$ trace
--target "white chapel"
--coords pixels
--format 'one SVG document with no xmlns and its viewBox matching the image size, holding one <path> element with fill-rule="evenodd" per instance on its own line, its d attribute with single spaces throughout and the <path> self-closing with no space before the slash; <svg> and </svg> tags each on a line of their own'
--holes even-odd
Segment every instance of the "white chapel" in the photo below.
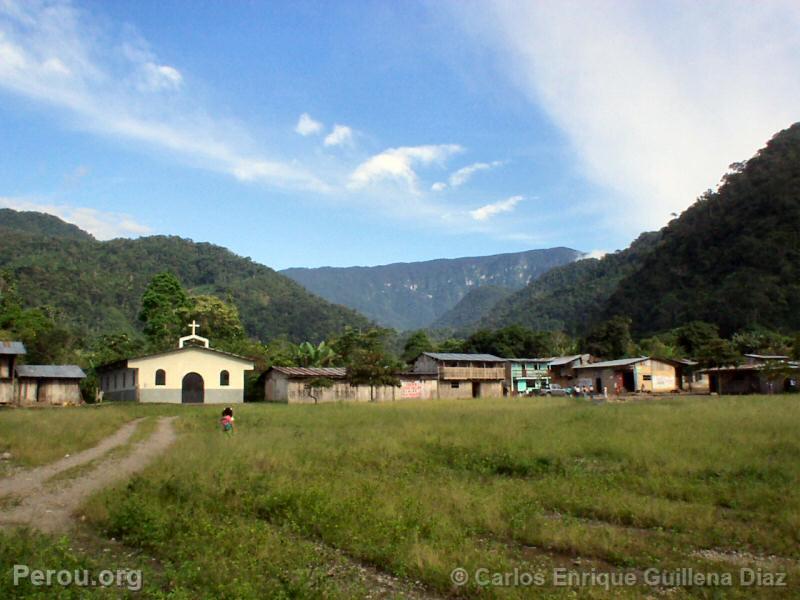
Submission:
<svg viewBox="0 0 800 600">
<path fill-rule="evenodd" d="M 244 371 L 254 370 L 254 362 L 243 357 L 211 348 L 208 339 L 197 335 L 198 324 L 193 321 L 190 326 L 192 333 L 179 339 L 177 348 L 163 352 L 119 361 L 98 368 L 99 385 L 103 400 L 114 401 L 136 401 L 145 403 L 224 404 L 242 403 L 244 399 Z"/>
</svg>

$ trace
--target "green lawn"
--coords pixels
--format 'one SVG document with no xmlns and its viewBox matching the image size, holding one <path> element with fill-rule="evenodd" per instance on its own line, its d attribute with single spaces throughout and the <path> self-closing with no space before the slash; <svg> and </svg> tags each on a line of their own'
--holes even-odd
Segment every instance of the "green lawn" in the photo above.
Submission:
<svg viewBox="0 0 800 600">
<path fill-rule="evenodd" d="M 372 585 L 352 571 L 353 564 L 421 583 L 433 596 L 531 597 L 529 586 L 478 586 L 474 572 L 542 572 L 549 583 L 542 591 L 557 597 L 639 597 L 653 588 L 553 587 L 552 568 L 589 572 L 632 572 L 640 581 L 648 567 L 666 571 L 690 567 L 699 572 L 732 573 L 737 581 L 742 565 L 787 573 L 789 588 L 678 586 L 672 596 L 724 597 L 779 596 L 800 591 L 800 396 L 651 399 L 637 403 L 593 405 L 571 399 L 517 399 L 305 406 L 245 405 L 236 410 L 237 433 L 229 439 L 217 430 L 218 408 L 125 406 L 61 410 L 0 412 L 0 432 L 14 429 L 16 436 L 2 442 L 15 453 L 41 432 L 57 432 L 58 457 L 70 443 L 86 447 L 86 431 L 102 427 L 105 435 L 125 420 L 143 415 L 178 413 L 178 439 L 172 450 L 127 485 L 100 493 L 83 508 L 86 523 L 103 537 L 121 541 L 128 550 L 142 551 L 146 596 L 177 598 L 347 597 L 367 595 Z M 0 535 L 0 563 L 58 561 L 79 561 L 103 565 L 104 557 L 89 549 L 51 548 L 47 538 L 19 532 Z M 471 576 L 468 585 L 455 587 L 449 577 L 454 567 L 464 567 Z M 0 597 L 11 579 L 0 572 Z M 26 450 L 29 455 L 42 457 L 48 452 Z"/>
</svg>

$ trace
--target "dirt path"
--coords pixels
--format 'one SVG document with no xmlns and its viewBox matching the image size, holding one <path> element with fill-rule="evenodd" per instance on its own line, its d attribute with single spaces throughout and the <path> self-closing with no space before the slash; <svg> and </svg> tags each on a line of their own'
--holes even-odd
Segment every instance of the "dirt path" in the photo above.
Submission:
<svg viewBox="0 0 800 600">
<path fill-rule="evenodd" d="M 0 479 L 0 497 L 7 495 L 25 496 L 35 489 L 41 487 L 44 482 L 54 476 L 69 469 L 85 464 L 102 456 L 111 450 L 127 443 L 132 436 L 139 424 L 144 419 L 138 418 L 125 424 L 113 434 L 103 439 L 98 445 L 44 466 L 28 470 L 24 470 L 9 477 Z"/>
<path fill-rule="evenodd" d="M 0 481 L 0 495 L 25 495 L 21 503 L 6 510 L 0 510 L 0 525 L 28 525 L 46 532 L 64 531 L 70 525 L 72 514 L 89 495 L 144 468 L 171 445 L 176 438 L 171 422 L 177 417 L 160 417 L 156 430 L 147 440 L 137 443 L 129 454 L 118 459 L 110 459 L 102 462 L 97 467 L 75 479 L 67 481 L 55 489 L 44 488 L 43 483 L 52 476 L 67 469 L 83 464 L 101 456 L 110 449 L 121 445 L 131 437 L 140 420 L 127 424 L 100 444 L 73 457 Z"/>
</svg>

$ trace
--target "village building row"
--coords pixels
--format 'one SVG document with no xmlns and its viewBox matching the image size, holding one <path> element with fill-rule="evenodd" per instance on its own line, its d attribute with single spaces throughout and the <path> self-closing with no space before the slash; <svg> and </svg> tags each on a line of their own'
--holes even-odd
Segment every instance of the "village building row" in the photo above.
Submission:
<svg viewBox="0 0 800 600">
<path fill-rule="evenodd" d="M 411 399 L 421 399 L 498 397 L 503 395 L 503 382 L 505 378 L 505 359 L 486 354 L 467 354 L 426 352 L 419 356 L 410 371 L 397 374 L 400 386 L 384 386 L 350 385 L 346 380 L 345 368 L 272 367 L 260 377 L 264 387 L 265 400 L 273 402 L 304 403 L 339 401 L 389 401 Z M 314 379 L 330 379 L 333 384 L 329 387 L 313 387 Z"/>
<path fill-rule="evenodd" d="M 77 365 L 35 365 L 19 364 L 19 359 L 27 353 L 23 343 L 16 341 L 0 341 L 0 405 L 36 406 L 81 404 L 82 400 L 80 381 L 85 378 L 85 373 Z"/>
<path fill-rule="evenodd" d="M 786 356 L 745 355 L 746 363 L 737 367 L 699 369 L 694 361 L 647 357 L 639 357 L 596 362 L 587 354 L 540 358 L 503 358 L 488 354 L 424 352 L 418 357 L 408 371 L 397 374 L 400 386 L 350 385 L 344 368 L 271 367 L 258 380 L 267 402 L 306 403 L 349 401 L 391 401 L 411 399 L 481 398 L 538 394 L 556 387 L 578 389 L 609 396 L 630 393 L 671 393 L 680 391 L 733 394 L 797 391 L 800 363 L 789 361 Z M 129 358 L 98 367 L 99 387 L 98 400 L 185 404 L 236 404 L 244 401 L 245 373 L 255 367 L 250 359 L 211 348 L 208 339 L 197 335 L 197 324 L 193 322 L 191 335 L 180 338 L 176 349 L 144 356 Z M 81 402 L 80 381 L 86 376 L 79 367 L 72 365 L 27 365 L 18 363 L 26 351 L 22 342 L 0 342 L 0 404 L 32 405 L 77 404 Z"/>
</svg>

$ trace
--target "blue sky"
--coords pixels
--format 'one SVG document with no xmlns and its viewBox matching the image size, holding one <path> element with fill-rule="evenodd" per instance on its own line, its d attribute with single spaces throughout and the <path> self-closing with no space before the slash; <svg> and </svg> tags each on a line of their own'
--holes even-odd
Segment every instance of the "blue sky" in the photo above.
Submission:
<svg viewBox="0 0 800 600">
<path fill-rule="evenodd" d="M 795 2 L 329 2 L 51 2 L 0 0 L 0 206 L 54 213 L 103 238 L 166 233 L 219 244 L 273 267 L 371 264 L 507 252 L 560 245 L 598 252 L 625 247 L 639 232 L 663 226 L 705 190 L 716 185 L 730 163 L 750 157 L 772 134 L 798 120 L 800 95 L 800 6 Z"/>
</svg>

